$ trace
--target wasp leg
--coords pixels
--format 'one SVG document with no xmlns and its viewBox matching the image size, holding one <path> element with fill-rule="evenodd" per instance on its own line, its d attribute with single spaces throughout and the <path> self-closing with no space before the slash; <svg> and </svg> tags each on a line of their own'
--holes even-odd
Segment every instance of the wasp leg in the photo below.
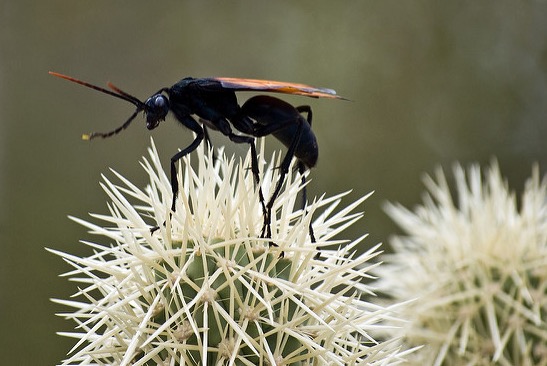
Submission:
<svg viewBox="0 0 547 366">
<path fill-rule="evenodd" d="M 255 137 L 246 135 L 238 135 L 234 134 L 228 122 L 225 118 L 218 118 L 211 121 L 215 128 L 230 139 L 233 143 L 245 143 L 249 144 L 251 151 L 251 171 L 253 175 L 254 183 L 258 190 L 259 199 L 265 219 L 269 221 L 268 214 L 264 197 L 260 184 L 260 180 L 258 158 L 255 141 Z M 242 126 L 252 125 L 251 121 L 247 118 L 243 116 L 239 116 L 231 120 L 234 126 L 238 126 L 244 130 L 251 130 L 251 127 L 242 128 Z M 264 235 L 264 231 L 263 233 L 260 235 Z"/>
<path fill-rule="evenodd" d="M 280 176 L 273 192 L 266 206 L 266 213 L 263 231 L 264 237 L 271 237 L 271 214 L 273 205 L 279 194 L 287 174 L 288 174 L 290 165 L 295 153 L 296 148 L 300 140 L 302 133 L 304 121 L 299 117 L 296 122 L 298 126 L 296 133 L 279 167 L 280 171 Z M 285 128 L 288 122 L 284 121 L 278 123 L 261 126 L 254 131 L 257 137 L 268 135 L 278 130 Z M 290 121 L 289 123 L 293 123 L 296 121 Z"/>
<path fill-rule="evenodd" d="M 190 116 L 183 116 L 178 120 L 183 124 L 197 134 L 193 142 L 188 146 L 174 155 L 171 159 L 170 166 L 171 182 L 172 194 L 172 199 L 170 217 L 172 216 L 172 213 L 176 211 L 176 200 L 178 195 L 179 189 L 179 184 L 177 174 L 176 164 L 181 158 L 195 150 L 199 146 L 202 141 L 204 137 L 204 132 L 201 126 Z M 152 233 L 158 230 L 160 226 L 154 226 L 150 231 Z"/>
</svg>

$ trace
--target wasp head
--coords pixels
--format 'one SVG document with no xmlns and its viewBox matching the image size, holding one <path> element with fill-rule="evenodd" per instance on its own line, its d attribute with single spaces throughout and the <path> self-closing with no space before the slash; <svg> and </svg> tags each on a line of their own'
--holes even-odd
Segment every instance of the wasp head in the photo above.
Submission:
<svg viewBox="0 0 547 366">
<path fill-rule="evenodd" d="M 149 130 L 156 128 L 160 122 L 164 120 L 170 108 L 169 103 L 168 97 L 160 93 L 156 93 L 145 101 L 145 102 L 146 126 Z"/>
</svg>

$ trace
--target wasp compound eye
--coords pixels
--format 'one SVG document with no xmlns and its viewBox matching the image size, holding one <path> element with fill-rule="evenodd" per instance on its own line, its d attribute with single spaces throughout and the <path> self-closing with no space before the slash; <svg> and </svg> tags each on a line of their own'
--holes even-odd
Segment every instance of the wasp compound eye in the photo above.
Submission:
<svg viewBox="0 0 547 366">
<path fill-rule="evenodd" d="M 146 100 L 145 105 L 146 121 L 146 125 L 149 130 L 156 128 L 162 120 L 164 120 L 166 116 L 169 111 L 169 102 L 166 96 L 160 94 L 156 94 Z"/>
</svg>

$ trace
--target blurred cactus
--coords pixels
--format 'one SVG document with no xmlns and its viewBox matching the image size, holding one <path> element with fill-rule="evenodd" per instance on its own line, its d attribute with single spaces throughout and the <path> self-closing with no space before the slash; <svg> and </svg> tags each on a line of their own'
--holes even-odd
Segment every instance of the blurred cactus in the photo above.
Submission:
<svg viewBox="0 0 547 366">
<path fill-rule="evenodd" d="M 497 164 L 493 163 L 483 180 L 479 166 L 473 166 L 466 172 L 460 165 L 454 168 L 457 191 L 457 204 L 453 201 L 447 181 L 441 169 L 436 173 L 436 180 L 426 176 L 425 182 L 429 192 L 424 199 L 424 204 L 411 211 L 399 205 L 387 205 L 387 211 L 406 233 L 392 239 L 394 253 L 383 258 L 386 263 L 375 271 L 381 276 L 376 289 L 394 297 L 394 301 L 409 301 L 400 307 L 398 315 L 408 321 L 404 327 L 387 332 L 391 336 L 403 336 L 409 346 L 425 345 L 412 355 L 415 365 L 547 365 L 547 208 L 545 179 L 540 183 L 538 168 L 534 170 L 532 178 L 528 181 L 518 209 L 516 198 L 502 178 Z"/>
</svg>

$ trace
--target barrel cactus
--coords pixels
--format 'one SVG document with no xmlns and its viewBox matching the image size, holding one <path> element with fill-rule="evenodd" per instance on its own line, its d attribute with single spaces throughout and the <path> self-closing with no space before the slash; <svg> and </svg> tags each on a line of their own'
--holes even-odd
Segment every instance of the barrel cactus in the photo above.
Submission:
<svg viewBox="0 0 547 366">
<path fill-rule="evenodd" d="M 493 163 L 484 173 L 476 163 L 466 170 L 458 164 L 454 168 L 456 188 L 452 193 L 444 173 L 439 169 L 434 179 L 428 176 L 425 180 L 428 190 L 424 203 L 412 211 L 398 204 L 390 204 L 387 208 L 389 214 L 401 227 L 405 234 L 393 238 L 394 253 L 384 256 L 384 264 L 375 271 L 380 277 L 377 289 L 392 296 L 394 302 L 404 302 L 398 314 L 407 321 L 404 326 L 387 328 L 390 336 L 404 336 L 407 346 L 424 345 L 411 358 L 413 365 L 547 365 L 547 179 L 541 180 L 537 166 L 528 182 L 518 203 L 516 197 L 502 177 L 497 163 Z"/>
<path fill-rule="evenodd" d="M 183 160 L 179 180 L 181 185 L 176 211 L 170 215 L 171 188 L 153 145 L 143 164 L 151 183 L 143 191 L 116 172 L 120 186 L 105 178 L 103 186 L 111 201 L 108 215 L 91 215 L 103 225 L 73 218 L 94 233 L 108 238 L 108 245 L 83 241 L 95 252 L 86 258 L 52 250 L 75 268 L 67 276 L 81 285 L 73 300 L 54 300 L 73 309 L 61 315 L 77 322 L 77 331 L 62 335 L 77 338 L 77 343 L 62 365 L 327 365 L 394 364 L 401 361 L 396 340 L 378 341 L 368 334 L 387 314 L 387 310 L 367 301 L 371 293 L 362 281 L 376 264 L 370 262 L 378 253 L 377 246 L 361 254 L 356 254 L 356 246 L 364 237 L 349 243 L 333 238 L 362 215 L 353 212 L 367 197 L 337 211 L 342 195 L 329 198 L 321 197 L 302 209 L 298 194 L 301 189 L 300 176 L 290 174 L 273 208 L 271 238 L 260 238 L 263 220 L 262 211 L 249 167 L 249 156 L 244 162 L 226 158 L 222 152 L 210 153 L 202 145 L 197 152 L 197 164 L 193 169 L 189 156 Z M 274 158 L 268 166 L 262 161 L 262 188 L 266 197 L 277 181 L 278 161 Z M 315 239 L 311 239 L 309 229 L 313 214 Z M 158 231 L 149 229 L 158 224 Z"/>
</svg>

